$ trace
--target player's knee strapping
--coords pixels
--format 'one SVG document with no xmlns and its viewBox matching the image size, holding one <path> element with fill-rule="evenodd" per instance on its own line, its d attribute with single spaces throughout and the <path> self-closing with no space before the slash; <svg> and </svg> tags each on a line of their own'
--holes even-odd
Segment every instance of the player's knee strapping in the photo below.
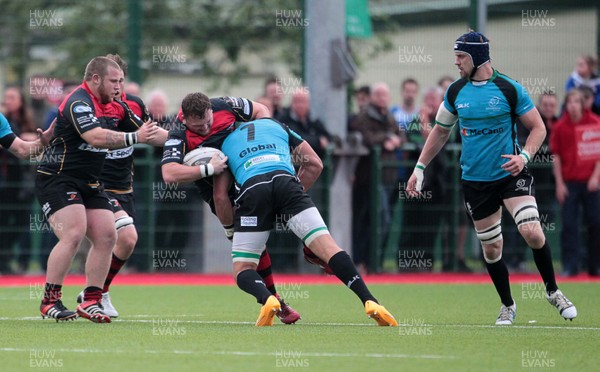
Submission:
<svg viewBox="0 0 600 372">
<path fill-rule="evenodd" d="M 134 224 L 134 221 L 132 217 L 128 216 L 124 216 L 115 220 L 115 227 L 117 231 L 118 231 L 123 228 Z"/>
<path fill-rule="evenodd" d="M 480 230 L 482 231 L 477 230 L 476 233 L 478 238 L 482 244 L 492 244 L 502 239 L 501 223 L 501 219 L 500 219 L 490 227 L 486 229 Z"/>
<path fill-rule="evenodd" d="M 306 246 L 309 246 L 311 242 L 319 236 L 329 234 L 328 228 L 327 227 L 316 207 L 311 207 L 297 214 L 290 219 L 287 226 L 291 231 L 303 241 Z"/>
<path fill-rule="evenodd" d="M 265 248 L 265 244 L 269 236 L 269 231 L 265 231 L 261 232 L 235 232 L 232 248 L 232 262 L 249 262 L 258 265 L 261 255 Z"/>
<path fill-rule="evenodd" d="M 532 200 L 523 203 L 515 207 L 512 212 L 513 217 L 518 228 L 522 224 L 539 222 L 539 214 L 536 203 Z"/>
</svg>

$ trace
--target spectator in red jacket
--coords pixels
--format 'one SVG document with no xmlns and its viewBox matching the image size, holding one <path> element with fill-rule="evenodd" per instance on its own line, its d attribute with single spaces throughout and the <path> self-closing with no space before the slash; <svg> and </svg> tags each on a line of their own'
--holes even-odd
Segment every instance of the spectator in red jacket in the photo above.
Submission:
<svg viewBox="0 0 600 372">
<path fill-rule="evenodd" d="M 578 138 L 576 128 L 581 125 L 597 125 L 600 129 L 600 118 L 584 108 L 584 101 L 582 93 L 575 88 L 566 95 L 565 112 L 555 125 L 551 133 L 550 144 L 551 150 L 554 156 L 553 167 L 556 184 L 556 197 L 561 207 L 562 213 L 561 248 L 564 275 L 573 276 L 578 274 L 581 264 L 579 233 L 579 211 L 582 206 L 588 234 L 588 256 L 586 261 L 589 275 L 599 275 L 600 239 L 600 193 L 599 189 L 600 173 L 600 161 L 585 161 L 580 159 L 578 153 Z"/>
</svg>

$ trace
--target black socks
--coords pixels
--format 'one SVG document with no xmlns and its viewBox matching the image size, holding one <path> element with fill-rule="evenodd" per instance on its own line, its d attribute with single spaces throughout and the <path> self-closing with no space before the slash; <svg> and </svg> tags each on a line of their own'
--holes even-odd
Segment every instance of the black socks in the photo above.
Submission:
<svg viewBox="0 0 600 372">
<path fill-rule="evenodd" d="M 370 292 L 363 280 L 358 273 L 357 270 L 348 254 L 344 251 L 341 251 L 332 256 L 329 261 L 328 264 L 331 269 L 338 278 L 359 297 L 363 304 L 368 300 L 369 300 L 379 303 Z"/>
</svg>

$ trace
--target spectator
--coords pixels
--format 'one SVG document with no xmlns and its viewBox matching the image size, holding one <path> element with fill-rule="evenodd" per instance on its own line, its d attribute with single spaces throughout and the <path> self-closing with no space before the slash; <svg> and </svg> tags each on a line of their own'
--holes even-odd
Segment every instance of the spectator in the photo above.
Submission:
<svg viewBox="0 0 600 372">
<path fill-rule="evenodd" d="M 441 89 L 442 91 L 442 95 L 446 95 L 445 94 L 449 85 L 455 80 L 457 80 L 452 77 L 448 75 L 444 75 L 446 76 L 442 76 L 438 81 L 438 85 Z"/>
<path fill-rule="evenodd" d="M 368 85 L 364 85 L 360 87 L 354 92 L 354 96 L 356 101 L 357 108 L 357 112 L 361 112 L 368 104 L 370 100 L 370 88 Z"/>
<path fill-rule="evenodd" d="M 592 111 L 593 112 L 597 115 L 599 114 L 595 112 L 594 111 L 594 98 L 595 100 L 593 89 L 588 86 L 582 85 L 577 88 L 582 94 L 584 103 L 583 106 L 584 110 Z"/>
<path fill-rule="evenodd" d="M 262 98 L 268 99 L 271 103 L 271 111 L 272 117 L 276 118 L 283 114 L 281 103 L 283 96 L 283 91 L 281 87 L 279 79 L 272 77 L 266 80 L 264 86 L 264 90 Z"/>
<path fill-rule="evenodd" d="M 306 86 L 296 90 L 292 96 L 290 107 L 284 111 L 282 115 L 276 118 L 281 122 L 287 124 L 290 128 L 301 136 L 313 149 L 322 160 L 326 150 L 332 138 L 321 121 L 316 118 L 311 118 L 310 107 L 310 95 Z"/>
<path fill-rule="evenodd" d="M 124 91 L 126 94 L 135 96 L 139 97 L 141 93 L 141 88 L 139 84 L 135 82 L 127 82 L 124 87 Z"/>
<path fill-rule="evenodd" d="M 419 93 L 419 84 L 414 78 L 406 78 L 401 85 L 401 96 L 402 102 L 400 106 L 393 107 L 391 111 L 401 132 L 405 132 L 407 137 L 408 142 L 420 141 L 421 134 L 419 128 L 409 128 L 410 123 L 418 123 L 418 119 L 419 109 L 416 105 L 416 99 Z M 412 157 L 418 157 L 418 153 L 398 149 L 396 152 L 396 158 L 399 160 L 406 160 Z M 403 165 L 398 168 L 398 177 L 399 182 L 405 182 L 408 174 L 407 170 Z"/>
<path fill-rule="evenodd" d="M 575 88 L 582 86 L 587 86 L 591 88 L 594 94 L 594 101 L 592 107 L 592 111 L 596 114 L 600 114 L 600 78 L 596 72 L 596 67 L 597 59 L 590 55 L 581 55 L 578 59 L 575 69 L 566 82 L 566 93 Z"/>
<path fill-rule="evenodd" d="M 390 190 L 395 190 L 396 169 L 385 169 L 377 190 L 371 190 L 371 156 L 362 156 L 356 166 L 353 190 L 353 258 L 359 269 L 364 275 L 370 263 L 370 249 L 376 248 L 370 246 L 371 231 L 374 227 L 370 220 L 371 208 L 381 208 L 382 214 L 382 222 L 381 229 L 384 242 L 390 222 L 389 201 Z M 357 116 L 351 125 L 352 129 L 361 133 L 364 145 L 371 149 L 375 146 L 381 146 L 381 160 L 395 160 L 395 151 L 406 141 L 389 109 L 390 95 L 389 87 L 384 83 L 379 83 L 372 86 L 370 102 Z M 380 195 L 380 206 L 375 206 L 369 202 L 373 191 Z M 373 267 L 377 266 L 378 262 L 373 262 Z M 387 191 L 384 186 L 388 186 Z"/>
<path fill-rule="evenodd" d="M 172 129 L 173 117 L 174 119 L 175 115 L 168 115 L 168 97 L 162 90 L 158 89 L 151 91 L 146 100 L 146 103 L 150 118 L 158 124 L 162 128 L 168 130 Z M 159 149 L 161 153 L 162 157 L 162 149 Z"/>
<path fill-rule="evenodd" d="M 27 270 L 31 256 L 29 238 L 29 221 L 31 213 L 31 203 L 33 199 L 33 173 L 29 171 L 29 167 L 21 164 L 18 158 L 3 148 L 0 152 L 0 180 L 1 184 L 0 211 L 3 232 L 0 255 L 0 271 L 4 273 L 12 273 L 10 263 L 12 256 L 12 250 L 16 244 L 19 250 L 16 258 L 18 267 L 17 271 L 21 273 Z M 32 114 L 21 89 L 17 87 L 9 87 L 5 90 L 3 100 L 4 114 L 10 125 L 13 132 L 27 142 L 37 139 L 36 129 Z"/>
<path fill-rule="evenodd" d="M 586 261 L 589 275 L 599 276 L 600 235 L 600 190 L 599 192 L 600 161 L 585 161 L 579 158 L 576 131 L 576 126 L 590 124 L 600 126 L 600 118 L 590 112 L 583 109 L 583 96 L 579 90 L 571 90 L 566 97 L 565 112 L 553 129 L 550 141 L 551 149 L 554 156 L 554 174 L 556 181 L 556 197 L 562 209 L 561 249 L 564 275 L 573 276 L 578 274 L 581 264 L 579 233 L 579 211 L 582 206 L 587 227 L 588 241 L 588 257 Z"/>
<path fill-rule="evenodd" d="M 400 106 L 396 106 L 391 109 L 391 111 L 401 131 L 407 129 L 407 125 L 412 122 L 418 115 L 419 109 L 416 105 L 416 99 L 419 93 L 419 84 L 414 78 L 406 78 L 401 85 L 401 96 L 402 102 Z"/>
<path fill-rule="evenodd" d="M 61 94 L 63 87 L 63 83 L 60 79 L 52 78 L 42 75 L 34 75 L 30 77 L 29 84 L 30 107 L 35 127 L 38 128 L 44 128 L 45 120 L 52 108 L 61 102 L 56 102 Z"/>
<path fill-rule="evenodd" d="M 348 131 L 351 131 L 351 124 L 358 114 L 368 105 L 370 98 L 370 87 L 367 85 L 363 85 L 354 91 L 354 95 L 353 96 L 355 101 L 356 107 L 356 113 L 349 113 L 347 127 Z"/>
<path fill-rule="evenodd" d="M 56 117 L 58 112 L 58 107 L 62 101 L 80 85 L 80 83 L 76 81 L 64 81 L 62 87 L 60 91 L 61 93 L 56 98 L 51 101 L 53 107 L 48 111 L 43 124 L 43 129 L 47 129 L 51 124 Z"/>
</svg>

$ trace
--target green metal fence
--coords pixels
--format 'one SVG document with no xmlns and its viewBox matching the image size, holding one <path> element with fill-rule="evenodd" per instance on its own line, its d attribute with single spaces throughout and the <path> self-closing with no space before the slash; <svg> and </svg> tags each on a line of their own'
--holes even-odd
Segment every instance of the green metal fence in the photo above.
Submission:
<svg viewBox="0 0 600 372">
<path fill-rule="evenodd" d="M 162 249 L 182 248 L 187 241 L 184 237 L 193 232 L 203 234 L 204 223 L 196 217 L 190 223 L 190 216 L 202 206 L 202 202 L 196 194 L 193 185 L 176 186 L 187 194 L 183 201 L 168 202 L 157 200 L 156 191 L 162 183 L 159 152 L 147 145 L 136 145 L 135 158 L 135 191 L 139 240 L 130 265 L 141 271 L 152 271 L 152 252 Z M 52 233 L 35 198 L 31 197 L 24 202 L 13 196 L 20 190 L 33 190 L 31 177 L 26 181 L 2 183 L 2 193 L 5 197 L 0 216 L 0 259 L 16 267 L 19 260 L 32 270 L 43 267 L 49 250 L 53 246 Z M 377 190 L 384 168 L 405 167 L 409 176 L 415 163 L 410 160 L 380 161 L 380 148 L 373 148 L 370 154 L 372 191 L 369 196 L 371 208 L 370 214 L 371 226 L 370 238 L 371 272 L 398 272 L 398 252 L 402 248 L 400 242 L 405 231 L 404 226 L 406 199 L 400 198 L 391 202 L 391 222 L 386 235 L 381 222 L 381 195 Z M 435 246 L 426 248 L 434 251 L 435 262 L 441 262 L 442 255 L 457 252 L 459 228 L 466 218 L 460 195 L 459 178 L 459 161 L 460 145 L 449 144 L 445 147 L 449 157 L 448 167 L 451 178 L 448 185 L 449 197 L 438 212 L 447 216 L 445 231 L 440 227 L 441 222 L 434 219 L 422 227 L 425 231 L 436 235 Z M 294 271 L 303 270 L 299 240 L 291 232 L 280 232 L 272 235 L 269 247 L 276 269 L 282 271 Z M 330 187 L 333 177 L 335 157 L 330 147 L 323 160 L 325 168 L 311 193 L 327 224 L 330 216 Z M 553 249 L 555 259 L 559 258 L 558 241 L 558 212 L 556 204 L 551 200 L 538 201 L 542 215 L 542 224 Z M 472 237 L 472 228 L 469 226 L 464 250 L 466 258 L 472 261 L 478 258 L 478 241 Z M 529 253 L 524 242 L 518 237 L 505 247 L 505 257 L 513 250 L 528 258 Z M 537 183 L 536 190 L 553 194 L 553 184 Z M 535 162 L 530 167 L 533 171 L 551 167 L 551 162 Z M 17 234 L 21 237 L 11 246 L 7 246 L 7 234 Z M 510 218 L 505 218 L 504 231 L 505 238 L 513 225 Z M 15 213 L 7 213 L 6 210 L 21 210 L 20 221 L 15 221 Z M 385 185 L 397 194 L 402 185 Z M 21 162 L 24 168 L 32 172 L 34 168 L 30 163 Z M 195 245 L 194 254 L 200 254 L 203 247 Z M 404 146 L 404 151 L 415 151 L 415 146 Z M 456 255 L 449 254 L 452 258 L 451 267 L 456 265 Z M 426 202 L 418 208 L 429 208 Z M 202 269 L 191 267 L 189 271 L 197 271 Z"/>
</svg>

